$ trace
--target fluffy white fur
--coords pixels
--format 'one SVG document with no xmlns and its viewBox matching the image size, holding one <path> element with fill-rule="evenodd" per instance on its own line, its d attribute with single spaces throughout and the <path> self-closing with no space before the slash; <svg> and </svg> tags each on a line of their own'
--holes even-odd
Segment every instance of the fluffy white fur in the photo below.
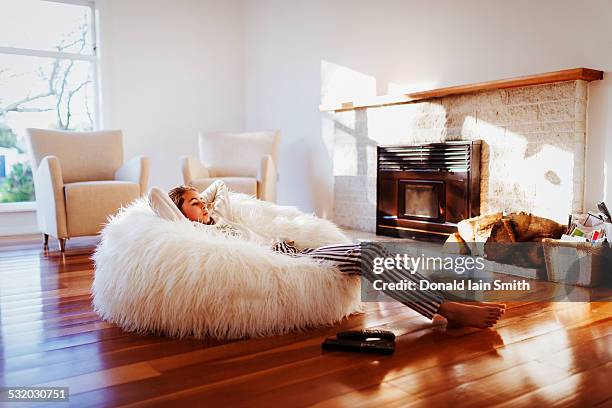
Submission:
<svg viewBox="0 0 612 408">
<path fill-rule="evenodd" d="M 96 268 L 92 290 L 94 309 L 104 319 L 117 324 L 128 331 L 162 333 L 173 336 L 213 337 L 226 339 L 272 335 L 322 325 L 332 324 L 360 309 L 358 277 L 343 275 L 331 266 L 306 258 L 294 258 L 274 252 L 268 248 L 249 242 L 226 238 L 205 226 L 199 227 L 187 221 L 177 222 L 166 221 L 156 216 L 145 200 L 140 200 L 120 212 L 102 231 L 102 240 L 93 256 Z M 294 240 L 298 247 L 311 247 L 350 241 L 333 223 L 301 212 L 295 208 L 279 206 L 236 193 L 232 197 L 233 217 L 267 238 L 278 237 Z"/>
</svg>

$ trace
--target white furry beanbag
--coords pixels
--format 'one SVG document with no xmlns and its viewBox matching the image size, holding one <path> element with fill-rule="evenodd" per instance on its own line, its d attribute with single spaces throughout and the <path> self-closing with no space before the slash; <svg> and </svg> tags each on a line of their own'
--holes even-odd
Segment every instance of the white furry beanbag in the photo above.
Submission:
<svg viewBox="0 0 612 408">
<path fill-rule="evenodd" d="M 217 337 L 227 339 L 280 334 L 299 329 L 335 323 L 344 317 L 359 310 L 359 277 L 342 275 L 333 266 L 305 258 L 295 258 L 274 252 L 269 248 L 250 242 L 225 237 L 209 226 L 194 224 L 188 221 L 168 221 L 156 216 L 146 200 L 142 199 L 121 211 L 102 231 L 102 240 L 93 257 L 96 269 L 92 290 L 94 309 L 102 318 L 130 331 L 162 333 L 173 336 Z M 266 237 L 294 240 L 297 246 L 303 248 L 350 241 L 335 225 L 326 220 L 302 213 L 294 207 L 282 207 L 233 192 L 232 196 L 233 218 Z"/>
</svg>

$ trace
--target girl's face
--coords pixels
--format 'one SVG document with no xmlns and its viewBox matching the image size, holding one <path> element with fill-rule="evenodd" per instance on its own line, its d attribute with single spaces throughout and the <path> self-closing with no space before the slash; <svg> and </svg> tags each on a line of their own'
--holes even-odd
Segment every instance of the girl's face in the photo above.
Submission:
<svg viewBox="0 0 612 408">
<path fill-rule="evenodd" d="M 207 224 L 210 220 L 210 216 L 205 204 L 202 200 L 198 192 L 190 190 L 183 193 L 183 197 L 184 201 L 181 208 L 182 212 L 189 220 Z"/>
</svg>

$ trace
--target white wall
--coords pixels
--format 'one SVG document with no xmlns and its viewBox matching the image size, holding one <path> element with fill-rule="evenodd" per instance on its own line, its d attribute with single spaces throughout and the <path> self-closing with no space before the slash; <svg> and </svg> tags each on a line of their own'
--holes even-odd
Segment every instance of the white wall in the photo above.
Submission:
<svg viewBox="0 0 612 408">
<path fill-rule="evenodd" d="M 357 89 L 358 93 L 387 94 L 390 83 L 412 88 L 431 88 L 505 78 L 577 67 L 587 67 L 606 71 L 606 80 L 592 83 L 590 94 L 586 204 L 589 209 L 607 193 L 608 202 L 612 204 L 612 72 L 612 3 L 606 0 L 577 2 L 568 0 L 516 1 L 484 0 L 456 1 L 386 0 L 375 2 L 364 0 L 259 0 L 244 2 L 244 30 L 246 63 L 245 102 L 245 124 L 248 129 L 280 127 L 284 138 L 281 148 L 279 202 L 299 205 L 304 210 L 314 210 L 321 215 L 330 215 L 333 204 L 331 161 L 321 131 L 323 115 L 318 111 L 322 90 L 321 66 L 323 62 L 353 70 L 375 79 L 377 84 L 372 90 Z"/>
<path fill-rule="evenodd" d="M 150 186 L 156 185 L 166 189 L 182 183 L 179 156 L 190 154 L 197 156 L 197 132 L 221 130 L 238 131 L 243 129 L 244 104 L 242 8 L 239 0 L 100 0 L 99 4 L 100 16 L 103 113 L 103 127 L 124 130 L 124 142 L 126 158 L 141 154 L 151 157 Z"/>
</svg>

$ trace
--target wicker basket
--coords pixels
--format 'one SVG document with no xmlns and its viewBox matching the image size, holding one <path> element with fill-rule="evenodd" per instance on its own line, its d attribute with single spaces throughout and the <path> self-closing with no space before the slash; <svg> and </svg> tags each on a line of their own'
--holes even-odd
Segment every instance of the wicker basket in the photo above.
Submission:
<svg viewBox="0 0 612 408">
<path fill-rule="evenodd" d="M 588 242 L 577 242 L 556 240 L 547 238 L 542 241 L 548 280 L 551 281 L 587 287 L 593 287 L 601 285 L 606 281 L 605 261 L 603 254 L 605 246 L 601 244 L 595 244 Z"/>
</svg>

